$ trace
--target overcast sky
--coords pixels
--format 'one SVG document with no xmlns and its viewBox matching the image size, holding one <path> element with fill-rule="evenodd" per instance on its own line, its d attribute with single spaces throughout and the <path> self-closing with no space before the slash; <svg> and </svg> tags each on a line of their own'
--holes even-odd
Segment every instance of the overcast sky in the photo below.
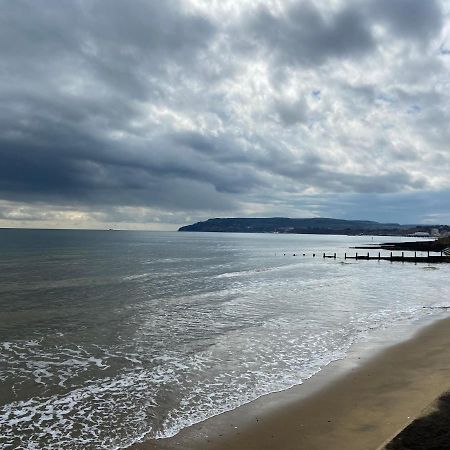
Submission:
<svg viewBox="0 0 450 450">
<path fill-rule="evenodd" d="M 332 217 L 410 223 L 450 223 L 450 1 L 431 0 L 100 0 L 0 0 L 0 226 L 169 229 L 211 217 L 249 216 Z"/>
</svg>

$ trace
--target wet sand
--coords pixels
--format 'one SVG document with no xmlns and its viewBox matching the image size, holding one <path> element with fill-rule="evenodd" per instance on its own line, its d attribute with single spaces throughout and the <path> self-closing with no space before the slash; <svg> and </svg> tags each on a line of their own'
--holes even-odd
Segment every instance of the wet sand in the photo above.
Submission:
<svg viewBox="0 0 450 450">
<path fill-rule="evenodd" d="M 436 398 L 450 388 L 450 318 L 431 324 L 410 340 L 388 348 L 372 357 L 368 353 L 333 364 L 301 385 L 280 393 L 268 395 L 249 404 L 186 429 L 173 438 L 147 442 L 133 446 L 132 450 L 204 450 L 373 450 L 381 448 L 417 417 Z"/>
</svg>

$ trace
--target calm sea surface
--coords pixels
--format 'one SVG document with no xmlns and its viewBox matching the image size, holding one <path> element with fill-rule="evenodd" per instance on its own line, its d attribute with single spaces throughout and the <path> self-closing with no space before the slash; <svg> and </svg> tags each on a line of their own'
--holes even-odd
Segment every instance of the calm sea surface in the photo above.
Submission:
<svg viewBox="0 0 450 450">
<path fill-rule="evenodd" d="M 344 357 L 352 343 L 367 340 L 374 332 L 438 314 L 450 304 L 449 265 L 435 266 L 369 261 L 348 261 L 313 258 L 311 253 L 334 252 L 341 256 L 351 245 L 373 243 L 370 237 L 290 235 L 74 231 L 0 230 L 0 449 L 113 449 L 131 444 L 142 437 L 167 437 L 194 423 L 262 396 L 301 383 L 332 361 Z"/>
</svg>

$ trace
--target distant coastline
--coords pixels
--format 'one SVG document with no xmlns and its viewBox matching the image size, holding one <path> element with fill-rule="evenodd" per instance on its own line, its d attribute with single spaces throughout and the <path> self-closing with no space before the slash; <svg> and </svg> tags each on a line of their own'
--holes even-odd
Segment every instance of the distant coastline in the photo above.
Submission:
<svg viewBox="0 0 450 450">
<path fill-rule="evenodd" d="M 381 223 L 373 221 L 357 220 L 348 220 L 328 218 L 291 218 L 275 217 L 273 218 L 214 218 L 180 227 L 178 231 L 183 232 L 216 232 L 249 233 L 304 234 L 378 235 L 393 236 L 436 237 L 448 236 L 450 232 L 450 225 L 403 225 L 396 223 Z"/>
</svg>

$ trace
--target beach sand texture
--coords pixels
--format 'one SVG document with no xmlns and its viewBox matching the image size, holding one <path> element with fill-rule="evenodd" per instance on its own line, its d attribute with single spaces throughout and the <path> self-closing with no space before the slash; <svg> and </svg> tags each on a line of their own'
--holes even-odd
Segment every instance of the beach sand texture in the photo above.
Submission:
<svg viewBox="0 0 450 450">
<path fill-rule="evenodd" d="M 237 450 L 368 450 L 381 449 L 415 418 L 436 398 L 450 388 L 450 319 L 443 319 L 427 327 L 411 339 L 391 347 L 353 367 L 345 374 L 330 382 L 325 382 L 327 375 L 334 370 L 332 365 L 302 385 L 281 393 L 270 395 L 230 412 L 213 418 L 183 431 L 173 438 L 133 445 L 132 449 Z M 389 450 L 403 448 L 387 446 Z"/>
</svg>

